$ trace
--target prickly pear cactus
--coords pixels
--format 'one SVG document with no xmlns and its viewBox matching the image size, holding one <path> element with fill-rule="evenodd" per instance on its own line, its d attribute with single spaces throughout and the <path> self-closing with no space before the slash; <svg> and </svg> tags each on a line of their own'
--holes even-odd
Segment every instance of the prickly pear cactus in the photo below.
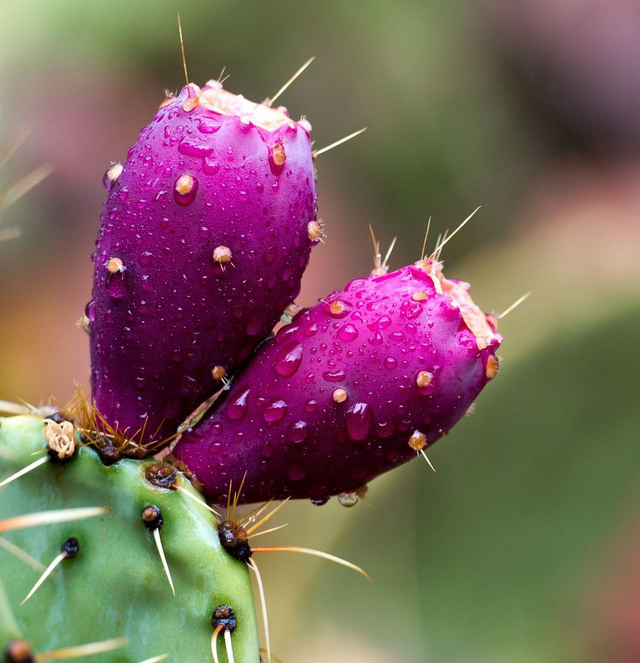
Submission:
<svg viewBox="0 0 640 663">
<path fill-rule="evenodd" d="M 103 179 L 108 192 L 95 251 L 93 294 L 81 322 L 91 339 L 92 393 L 62 410 L 0 419 L 0 651 L 5 663 L 91 658 L 99 663 L 157 663 L 162 660 L 255 663 L 272 660 L 264 586 L 253 554 L 284 551 L 317 555 L 367 575 L 362 569 L 331 555 L 299 547 L 254 547 L 251 539 L 281 506 L 265 511 L 273 499 L 306 498 L 319 505 L 334 495 L 351 507 L 366 490 L 366 482 L 421 454 L 451 429 L 498 370 L 497 317 L 484 314 L 471 300 L 467 284 L 444 278 L 440 258 L 445 238 L 432 256 L 390 274 L 377 253 L 375 271 L 292 316 L 311 249 L 324 235 L 316 214 L 314 157 L 347 139 L 312 153 L 309 122 L 291 120 L 285 108 L 250 102 L 210 80 L 203 88 L 190 84 L 162 104 L 123 162 L 111 165 Z M 249 569 L 255 573 L 267 647 L 260 649 Z M 266 502 L 247 514 L 235 513 L 238 502 Z M 288 323 L 272 338 L 267 338 L 284 311 Z M 224 517 L 208 505 L 227 503 Z"/>
<path fill-rule="evenodd" d="M 235 620 L 231 638 L 235 661 L 257 663 L 260 659 L 253 597 L 247 565 L 229 555 L 220 543 L 215 515 L 191 497 L 199 498 L 189 481 L 173 468 L 151 461 L 122 460 L 107 467 L 93 448 L 79 444 L 70 458 L 63 462 L 47 453 L 46 433 L 55 424 L 42 418 L 20 416 L 0 419 L 0 480 L 41 458 L 42 465 L 0 489 L 0 582 L 0 648 L 6 652 L 7 663 L 31 660 L 12 657 L 10 643 L 23 639 L 39 661 L 43 652 L 96 643 L 114 651 L 94 656 L 93 661 L 136 663 L 164 655 L 175 661 L 211 661 L 211 642 L 216 620 L 213 613 L 221 606 L 231 606 Z M 64 555 L 55 568 L 26 602 L 22 603 L 50 563 Z M 224 661 L 225 640 L 222 633 L 216 644 Z M 165 569 L 156 539 L 160 542 L 167 563 Z M 75 431 L 75 442 L 80 442 L 81 434 Z"/>
</svg>

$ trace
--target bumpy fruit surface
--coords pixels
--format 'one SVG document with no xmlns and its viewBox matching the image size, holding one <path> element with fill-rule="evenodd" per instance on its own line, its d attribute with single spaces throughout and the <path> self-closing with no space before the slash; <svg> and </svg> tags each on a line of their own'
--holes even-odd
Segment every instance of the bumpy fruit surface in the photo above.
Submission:
<svg viewBox="0 0 640 663">
<path fill-rule="evenodd" d="M 232 606 L 238 623 L 231 636 L 237 663 L 258 663 L 260 659 L 252 592 L 247 565 L 231 557 L 221 546 L 213 514 L 170 485 L 178 485 L 197 497 L 189 482 L 175 469 L 145 461 L 122 460 L 106 468 L 92 448 L 84 446 L 65 464 L 49 462 L 0 489 L 0 537 L 23 550 L 46 567 L 60 553 L 62 543 L 75 538 L 78 543 L 78 555 L 62 562 L 25 605 L 20 604 L 41 574 L 41 569 L 33 568 L 0 545 L 0 657 L 10 641 L 22 637 L 34 654 L 117 638 L 128 639 L 119 650 L 85 659 L 102 663 L 136 663 L 166 654 L 169 661 L 204 661 L 211 660 L 212 612 L 220 605 Z M 34 417 L 0 418 L 0 480 L 42 457 L 44 420 Z M 3 531 L 5 519 L 28 514 L 83 507 L 108 507 L 108 512 L 96 518 Z M 160 537 L 175 588 L 173 595 L 151 531 L 141 517 L 148 505 L 158 509 L 162 517 Z M 220 661 L 227 661 L 223 638 L 218 638 Z"/>
<path fill-rule="evenodd" d="M 495 319 L 482 313 L 470 298 L 467 284 L 444 278 L 439 262 L 426 260 L 382 276 L 354 280 L 310 309 L 302 311 L 259 349 L 249 365 L 234 380 L 211 414 L 182 436 L 173 453 L 195 473 L 210 501 L 224 502 L 230 481 L 237 486 L 245 475 L 243 498 L 248 502 L 272 498 L 308 498 L 320 504 L 333 495 L 355 491 L 372 478 L 412 458 L 449 431 L 462 416 L 498 369 L 497 349 L 501 341 Z"/>
<path fill-rule="evenodd" d="M 266 336 L 298 293 L 312 245 L 317 244 L 316 199 L 309 122 L 293 122 L 284 107 L 270 108 L 227 92 L 214 80 L 201 89 L 192 84 L 161 106 L 151 123 L 143 129 L 123 164 L 111 166 L 104 178 L 108 190 L 94 260 L 93 298 L 85 310 L 91 338 L 93 400 L 111 426 L 141 442 L 171 436 L 187 415 L 221 386 L 223 376 L 231 374 Z"/>
</svg>

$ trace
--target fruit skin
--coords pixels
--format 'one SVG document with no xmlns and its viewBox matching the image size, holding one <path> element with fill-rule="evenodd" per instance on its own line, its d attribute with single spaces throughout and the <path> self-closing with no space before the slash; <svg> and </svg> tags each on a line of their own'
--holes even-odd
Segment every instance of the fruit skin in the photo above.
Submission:
<svg viewBox="0 0 640 663">
<path fill-rule="evenodd" d="M 173 452 L 204 484 L 204 492 L 211 502 L 224 502 L 230 481 L 237 487 L 246 473 L 242 498 L 248 502 L 274 498 L 309 498 L 320 505 L 333 495 L 353 491 L 380 474 L 414 457 L 419 449 L 434 443 L 463 416 L 488 381 L 496 374 L 498 363 L 495 353 L 502 339 L 495 331 L 496 319 L 485 315 L 471 301 L 467 284 L 445 279 L 436 260 L 425 260 L 386 275 L 355 280 L 309 309 L 303 311 L 259 348 L 251 362 L 241 371 L 210 414 L 183 434 Z"/>
<path fill-rule="evenodd" d="M 271 331 L 281 315 L 297 294 L 312 246 L 319 241 L 309 237 L 308 225 L 316 220 L 316 193 L 308 121 L 292 122 L 285 108 L 271 109 L 225 91 L 215 80 L 201 89 L 192 84 L 160 108 L 129 151 L 125 164 L 112 166 L 104 177 L 108 191 L 93 259 L 94 269 L 93 298 L 85 311 L 90 327 L 93 399 L 110 425 L 142 442 L 174 435 L 179 424 L 203 401 L 222 386 L 221 375 L 229 375 Z"/>
<path fill-rule="evenodd" d="M 153 462 L 124 459 L 106 468 L 91 447 L 81 446 L 74 458 L 64 465 L 48 463 L 0 489 L 0 520 L 33 512 L 80 507 L 109 506 L 112 510 L 102 517 L 8 532 L 1 534 L 47 566 L 59 552 L 61 544 L 70 537 L 77 538 L 81 546 L 77 558 L 62 563 L 25 605 L 20 604 L 41 573 L 0 548 L 0 618 L 3 614 L 2 583 L 19 629 L 0 626 L 0 654 L 8 641 L 20 635 L 38 652 L 122 637 L 130 638 L 124 649 L 90 658 L 97 663 L 136 663 L 165 653 L 172 661 L 200 661 L 211 660 L 211 615 L 218 604 L 232 605 L 239 623 L 232 635 L 235 658 L 239 663 L 259 663 L 260 657 L 252 590 L 247 565 L 232 558 L 220 545 L 213 514 L 178 491 L 156 487 L 146 480 L 146 470 Z M 0 455 L 0 475 L 1 479 L 34 461 L 33 453 L 43 450 L 43 419 L 23 416 L 0 419 L 0 446 L 6 453 Z M 161 509 L 164 521 L 160 534 L 177 593 L 174 598 L 162 567 L 153 537 L 142 521 L 141 513 L 148 504 Z M 199 495 L 179 472 L 175 481 L 194 495 Z M 223 639 L 219 638 L 219 660 L 226 661 Z"/>
</svg>

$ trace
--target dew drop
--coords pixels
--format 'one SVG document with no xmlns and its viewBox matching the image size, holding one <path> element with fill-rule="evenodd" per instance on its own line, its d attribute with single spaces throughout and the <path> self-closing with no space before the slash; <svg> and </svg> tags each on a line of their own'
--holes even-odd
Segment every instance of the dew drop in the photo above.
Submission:
<svg viewBox="0 0 640 663">
<path fill-rule="evenodd" d="M 314 323 L 304 328 L 304 333 L 306 337 L 312 337 L 318 332 L 318 328 L 317 324 Z"/>
<path fill-rule="evenodd" d="M 146 267 L 150 265 L 153 259 L 153 255 L 150 251 L 145 251 L 140 254 L 140 255 L 138 259 L 139 263 L 142 267 Z"/>
<path fill-rule="evenodd" d="M 178 146 L 178 151 L 183 154 L 190 156 L 193 156 L 203 158 L 207 156 L 213 152 L 213 147 L 202 143 L 196 142 L 185 136 L 180 142 Z"/>
<path fill-rule="evenodd" d="M 283 347 L 278 354 L 275 366 L 276 372 L 283 377 L 291 377 L 298 369 L 302 360 L 302 345 L 296 341 L 292 341 L 283 346 Z"/>
<path fill-rule="evenodd" d="M 334 371 L 327 371 L 323 373 L 323 377 L 326 381 L 331 382 L 343 382 L 346 378 L 346 374 L 344 370 L 338 370 Z"/>
<path fill-rule="evenodd" d="M 220 169 L 220 165 L 216 160 L 209 156 L 206 156 L 203 162 L 203 170 L 205 174 L 210 175 L 214 175 L 218 173 Z"/>
<path fill-rule="evenodd" d="M 226 411 L 228 418 L 235 421 L 241 420 L 246 415 L 247 409 L 247 401 L 250 390 L 248 388 L 241 393 L 238 397 L 228 404 Z"/>
<path fill-rule="evenodd" d="M 127 288 L 128 272 L 125 270 L 114 273 L 116 274 L 110 273 L 107 278 L 105 287 L 107 294 L 111 299 L 118 300 L 124 299 L 127 295 Z"/>
<path fill-rule="evenodd" d="M 349 508 L 355 506 L 358 502 L 360 498 L 357 492 L 343 492 L 338 495 L 338 501 L 341 506 Z"/>
<path fill-rule="evenodd" d="M 210 135 L 216 132 L 220 129 L 221 125 L 216 123 L 201 121 L 198 126 L 198 130 L 202 133 Z"/>
<path fill-rule="evenodd" d="M 288 408 L 287 404 L 282 399 L 274 399 L 268 404 L 263 412 L 263 417 L 266 422 L 273 423 L 279 421 L 287 414 Z"/>
<path fill-rule="evenodd" d="M 387 328 L 391 325 L 392 321 L 389 316 L 384 315 L 379 318 L 367 326 L 373 331 L 381 331 Z"/>
<path fill-rule="evenodd" d="M 85 314 L 90 322 L 94 322 L 96 317 L 96 304 L 94 300 L 90 300 L 92 301 L 88 302 L 85 308 Z"/>
<path fill-rule="evenodd" d="M 302 420 L 295 422 L 290 428 L 288 435 L 290 441 L 294 443 L 302 443 L 308 436 L 308 426 L 306 422 Z"/>
<path fill-rule="evenodd" d="M 346 342 L 350 342 L 354 340 L 358 337 L 358 332 L 356 328 L 351 324 L 346 324 L 338 330 L 337 336 L 343 341 Z"/>
<path fill-rule="evenodd" d="M 397 365 L 397 361 L 395 358 L 391 357 L 386 357 L 384 361 L 384 367 L 388 369 L 392 369 L 396 367 Z"/>
<path fill-rule="evenodd" d="M 317 401 L 313 399 L 311 399 L 306 402 L 304 407 L 307 412 L 312 412 L 316 410 L 317 408 Z"/>
<path fill-rule="evenodd" d="M 345 416 L 345 420 L 348 434 L 350 439 L 354 441 L 363 441 L 368 437 L 373 421 L 373 417 L 371 409 L 366 403 L 358 402 L 349 408 Z"/>
</svg>

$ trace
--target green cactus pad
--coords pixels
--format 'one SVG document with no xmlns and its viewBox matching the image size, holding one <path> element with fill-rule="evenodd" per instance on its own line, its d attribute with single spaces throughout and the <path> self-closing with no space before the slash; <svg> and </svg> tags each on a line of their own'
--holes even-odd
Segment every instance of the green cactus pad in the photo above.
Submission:
<svg viewBox="0 0 640 663">
<path fill-rule="evenodd" d="M 127 645 L 111 652 L 90 656 L 92 663 L 135 663 L 166 654 L 169 662 L 211 661 L 212 612 L 219 604 L 232 606 L 238 621 L 232 636 L 235 663 L 258 663 L 260 655 L 252 590 L 247 566 L 228 555 L 220 545 L 214 514 L 175 489 L 157 487 L 146 480 L 146 471 L 154 461 L 121 460 L 107 468 L 92 448 L 80 445 L 77 454 L 64 465 L 49 462 L 0 489 L 0 521 L 25 514 L 83 507 L 109 507 L 107 514 L 83 520 L 46 525 L 0 533 L 7 540 L 47 566 L 59 555 L 63 543 L 73 537 L 80 543 L 77 557 L 64 560 L 25 605 L 20 605 L 42 573 L 0 547 L 0 653 L 13 638 L 21 635 L 37 653 L 117 638 L 127 638 Z M 0 481 L 40 458 L 45 447 L 42 418 L 24 416 L 0 419 L 0 448 L 7 452 L 0 455 Z M 163 524 L 159 534 L 176 590 L 174 597 L 151 531 L 145 525 L 140 514 L 150 504 L 161 510 Z M 178 472 L 176 483 L 198 497 L 188 480 Z M 217 640 L 220 663 L 227 662 L 222 636 Z"/>
</svg>

